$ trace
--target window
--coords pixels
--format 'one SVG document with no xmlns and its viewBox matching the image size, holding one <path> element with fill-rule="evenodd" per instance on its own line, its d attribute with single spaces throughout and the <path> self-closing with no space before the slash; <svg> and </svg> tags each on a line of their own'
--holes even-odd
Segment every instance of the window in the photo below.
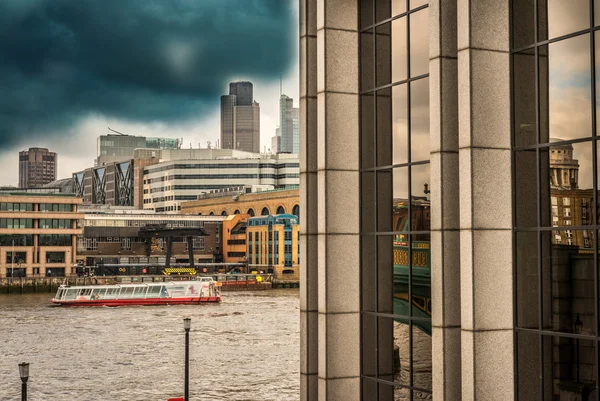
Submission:
<svg viewBox="0 0 600 401">
<path fill-rule="evenodd" d="M 515 220 L 513 227 L 515 327 L 516 400 L 598 399 L 596 385 L 589 387 L 589 395 L 583 396 L 565 390 L 565 383 L 599 383 L 597 358 L 577 361 L 576 355 L 597 355 L 599 343 L 597 273 L 598 240 L 593 238 L 598 231 L 595 201 L 599 187 L 595 178 L 598 174 L 598 115 L 596 111 L 596 100 L 599 94 L 595 84 L 600 78 L 600 33 L 593 27 L 600 24 L 600 0 L 512 0 L 512 18 L 513 39 L 511 55 L 512 73 L 512 126 L 515 186 L 513 205 Z"/>
<path fill-rule="evenodd" d="M 387 1 L 359 0 L 361 31 L 359 35 L 360 78 L 360 112 L 361 250 L 361 299 L 362 328 L 361 337 L 362 365 L 361 371 L 363 400 L 400 400 L 410 401 L 431 398 L 431 287 L 425 282 L 429 280 L 430 258 L 429 135 L 429 51 L 428 30 L 429 10 L 427 1 Z M 292 232 L 284 233 L 285 267 L 292 267 Z"/>
</svg>

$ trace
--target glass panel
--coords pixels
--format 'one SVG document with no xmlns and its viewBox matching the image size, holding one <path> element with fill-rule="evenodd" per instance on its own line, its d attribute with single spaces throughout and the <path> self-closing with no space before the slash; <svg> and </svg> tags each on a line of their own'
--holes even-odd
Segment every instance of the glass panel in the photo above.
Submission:
<svg viewBox="0 0 600 401">
<path fill-rule="evenodd" d="M 393 164 L 402 164 L 408 162 L 408 115 L 407 92 L 407 84 L 392 86 L 393 118 Z"/>
<path fill-rule="evenodd" d="M 535 149 L 534 150 L 520 151 L 515 152 L 514 162 L 515 174 L 515 183 L 514 187 L 515 193 L 515 215 L 517 227 L 535 227 L 538 223 L 537 214 L 538 207 L 537 203 L 538 199 L 537 190 L 537 157 Z"/>
<path fill-rule="evenodd" d="M 361 28 L 373 25 L 373 22 L 374 0 L 360 0 L 360 24 Z"/>
<path fill-rule="evenodd" d="M 410 230 L 408 215 L 408 167 L 402 167 L 393 169 L 393 225 L 392 230 L 398 232 Z"/>
<path fill-rule="evenodd" d="M 391 314 L 395 312 L 395 294 L 396 286 L 394 272 L 394 258 L 393 237 L 390 235 L 377 236 L 377 277 L 378 307 L 377 311 L 381 313 Z"/>
<path fill-rule="evenodd" d="M 589 14 L 589 0 L 571 0 L 567 1 L 563 0 L 538 0 L 539 41 L 542 41 L 573 33 L 588 28 L 590 23 Z"/>
<path fill-rule="evenodd" d="M 410 260 L 412 265 L 412 305 L 411 316 L 421 318 L 431 319 L 431 273 L 430 234 L 411 235 L 411 256 Z M 424 332 L 431 336 L 431 321 L 416 321 L 412 323 Z M 403 270 L 396 270 L 400 275 L 395 277 L 404 278 Z M 405 272 L 407 277 L 408 271 Z"/>
<path fill-rule="evenodd" d="M 376 232 L 375 219 L 375 204 L 376 182 L 375 178 L 376 176 L 375 172 L 371 171 L 361 173 L 361 232 Z"/>
<path fill-rule="evenodd" d="M 390 84 L 392 79 L 392 69 L 396 68 L 392 60 L 396 45 L 395 41 L 392 37 L 392 23 L 388 23 L 383 25 L 376 27 L 376 63 L 377 61 L 376 69 L 376 86 L 378 87 L 384 85 Z"/>
<path fill-rule="evenodd" d="M 392 0 L 392 16 L 396 16 L 405 12 L 406 12 L 406 4 L 407 0 Z"/>
<path fill-rule="evenodd" d="M 410 15 L 410 63 L 411 77 L 427 74 L 429 71 L 429 54 L 428 31 L 428 8 L 426 8 Z"/>
<path fill-rule="evenodd" d="M 362 314 L 362 360 L 363 376 L 376 377 L 377 371 L 377 318 L 375 315 L 367 314 Z"/>
<path fill-rule="evenodd" d="M 597 351 L 594 345 L 594 341 L 579 339 L 543 336 L 544 380 L 544 400 L 596 400 L 596 388 L 597 368 L 595 355 Z"/>
<path fill-rule="evenodd" d="M 517 374 L 518 384 L 518 395 L 517 399 L 520 401 L 541 400 L 541 380 L 539 371 L 540 369 L 540 337 L 535 333 L 517 331 L 517 344 L 516 349 L 518 364 L 518 370 Z"/>
<path fill-rule="evenodd" d="M 374 53 L 373 30 L 369 30 L 360 34 L 361 78 L 361 91 L 366 91 L 372 89 L 374 86 L 374 57 L 375 57 Z"/>
<path fill-rule="evenodd" d="M 536 126 L 536 104 L 535 51 L 533 49 L 519 53 L 513 54 L 514 78 L 514 127 L 515 147 L 527 146 L 536 144 Z"/>
<path fill-rule="evenodd" d="M 423 328 L 419 327 L 419 322 L 413 322 L 412 334 L 413 338 L 413 361 L 412 365 L 413 385 L 418 388 L 431 391 L 432 389 L 432 345 L 431 330 L 427 331 Z M 424 399 L 418 397 L 416 391 L 413 398 L 415 400 L 419 400 Z M 427 398 L 427 399 L 431 396 L 427 394 Z"/>
<path fill-rule="evenodd" d="M 513 0 L 512 3 L 513 10 L 512 14 L 513 42 L 513 48 L 520 48 L 535 43 L 535 10 L 534 8 L 535 0 Z"/>
<path fill-rule="evenodd" d="M 374 236 L 366 235 L 361 237 L 362 268 L 361 272 L 362 278 L 361 284 L 362 292 L 362 311 L 368 311 L 375 312 L 377 307 L 376 303 L 377 299 L 376 279 L 377 273 L 377 256 L 376 237 Z"/>
<path fill-rule="evenodd" d="M 411 361 L 410 360 L 410 328 L 406 321 L 402 318 L 378 317 L 379 361 L 379 379 L 406 385 L 410 384 Z"/>
<path fill-rule="evenodd" d="M 429 0 L 409 0 L 410 2 L 410 9 L 414 9 L 421 6 L 426 5 L 429 3 Z"/>
<path fill-rule="evenodd" d="M 542 176 L 542 183 L 546 190 L 550 188 L 550 205 L 545 202 L 543 212 L 546 216 L 544 223 L 548 223 L 555 227 L 591 225 L 593 221 L 593 208 L 589 208 L 593 201 L 593 170 L 591 142 L 567 144 L 556 143 L 550 147 L 549 164 L 549 182 Z"/>
<path fill-rule="evenodd" d="M 377 381 L 364 378 L 362 380 L 362 391 L 361 389 L 362 394 L 361 401 L 378 401 L 377 395 L 377 391 L 378 385 Z"/>
<path fill-rule="evenodd" d="M 392 232 L 393 222 L 397 219 L 396 215 L 397 213 L 395 204 L 393 200 L 392 170 L 380 170 L 376 172 L 377 186 L 377 205 L 376 209 L 378 222 L 377 225 L 377 231 L 382 232 Z M 407 168 L 403 169 L 406 178 L 407 176 Z"/>
<path fill-rule="evenodd" d="M 411 216 L 412 220 L 411 225 L 413 231 L 426 231 L 430 230 L 430 192 L 429 188 L 430 176 L 430 166 L 428 162 L 427 164 L 417 165 L 413 165 L 411 168 L 411 205 L 412 209 Z"/>
<path fill-rule="evenodd" d="M 516 241 L 515 254 L 517 283 L 516 287 L 517 305 L 517 326 L 521 328 L 526 328 L 535 329 L 539 328 L 539 293 L 538 256 L 538 231 L 534 232 L 516 232 Z"/>
<path fill-rule="evenodd" d="M 548 119 L 547 126 L 549 130 L 550 141 L 561 139 L 566 140 L 591 136 L 591 102 L 590 47 L 588 34 L 550 44 L 548 48 L 548 59 L 541 51 L 539 56 L 540 70 L 540 118 L 542 122 L 541 128 L 544 127 L 543 120 Z M 548 62 L 549 81 L 545 82 L 542 69 L 546 68 L 543 64 Z M 545 94 L 541 87 L 548 87 L 547 99 L 542 98 Z M 546 112 L 545 108 L 546 103 L 548 107 Z"/>
<path fill-rule="evenodd" d="M 372 168 L 375 164 L 375 131 L 374 108 L 374 104 L 375 98 L 374 94 L 368 94 L 364 95 L 361 95 L 361 168 Z"/>
<path fill-rule="evenodd" d="M 600 31 L 595 31 L 595 53 L 596 55 L 595 68 L 596 90 L 596 104 L 600 105 L 600 51 Z M 598 15 L 600 12 L 600 0 L 597 0 L 598 4 L 596 5 L 595 12 Z M 597 123 L 596 130 L 596 135 L 600 135 L 600 124 Z M 600 121 L 600 114 L 597 106 L 596 111 L 596 115 L 597 121 Z M 600 20 L 596 18 L 596 24 L 600 26 Z"/>
<path fill-rule="evenodd" d="M 392 159 L 392 104 L 391 89 L 387 88 L 377 92 L 377 166 L 386 166 L 391 165 Z"/>
<path fill-rule="evenodd" d="M 407 34 L 406 17 L 405 17 L 392 21 L 392 82 L 398 82 L 407 78 Z"/>
<path fill-rule="evenodd" d="M 391 18 L 392 14 L 392 0 L 375 0 L 375 5 L 376 9 L 375 14 L 375 23 Z"/>
<path fill-rule="evenodd" d="M 582 323 L 581 335 L 594 335 L 596 330 L 596 324 L 594 315 L 595 305 L 594 261 L 593 254 L 590 250 L 583 249 L 580 245 L 585 237 L 591 238 L 592 230 L 554 230 L 549 232 L 542 232 L 542 272 L 543 304 L 542 308 L 543 318 L 543 329 L 549 331 L 574 333 L 576 320 L 578 315 Z"/>
<path fill-rule="evenodd" d="M 425 78 L 411 83 L 411 130 L 411 162 L 421 161 L 430 159 L 429 112 L 429 78 Z"/>
</svg>

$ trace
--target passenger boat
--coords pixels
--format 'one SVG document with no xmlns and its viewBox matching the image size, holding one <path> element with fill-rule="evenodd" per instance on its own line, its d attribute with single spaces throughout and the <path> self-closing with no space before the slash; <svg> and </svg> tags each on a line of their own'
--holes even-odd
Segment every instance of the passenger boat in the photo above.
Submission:
<svg viewBox="0 0 600 401">
<path fill-rule="evenodd" d="M 125 284 L 76 286 L 62 285 L 58 288 L 56 295 L 50 302 L 57 305 L 66 306 L 114 306 L 137 305 L 164 305 L 197 304 L 221 301 L 221 284 L 210 277 L 200 277 L 196 280 Z"/>
</svg>

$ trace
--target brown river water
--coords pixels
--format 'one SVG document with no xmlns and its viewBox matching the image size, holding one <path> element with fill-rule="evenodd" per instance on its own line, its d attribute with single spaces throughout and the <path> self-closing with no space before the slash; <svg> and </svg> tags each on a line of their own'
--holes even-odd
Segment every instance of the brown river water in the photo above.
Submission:
<svg viewBox="0 0 600 401">
<path fill-rule="evenodd" d="M 0 295 L 0 400 L 20 400 L 21 383 L 17 364 L 23 361 L 31 363 L 28 390 L 28 400 L 102 401 L 123 400 L 165 401 L 170 397 L 183 396 L 184 382 L 184 343 L 183 317 L 193 318 L 190 336 L 190 400 L 239 400 L 282 401 L 299 399 L 299 293 L 297 289 L 224 293 L 221 304 L 203 305 L 79 308 L 49 307 L 48 301 L 52 294 Z"/>
</svg>

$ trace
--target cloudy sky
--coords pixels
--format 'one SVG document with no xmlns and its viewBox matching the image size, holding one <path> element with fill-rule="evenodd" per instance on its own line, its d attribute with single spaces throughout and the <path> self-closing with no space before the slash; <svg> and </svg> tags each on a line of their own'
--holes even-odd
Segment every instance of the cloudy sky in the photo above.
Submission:
<svg viewBox="0 0 600 401">
<path fill-rule="evenodd" d="M 184 147 L 212 144 L 220 137 L 219 96 L 227 93 L 229 81 L 250 79 L 254 84 L 254 96 L 261 106 L 261 148 L 269 145 L 277 124 L 278 115 L 279 79 L 283 78 L 283 92 L 298 101 L 298 2 L 294 0 L 126 0 L 28 0 L 2 0 L 0 4 L 0 167 L 0 185 L 16 185 L 18 178 L 18 151 L 33 146 L 47 147 L 59 154 L 59 178 L 69 177 L 72 172 L 91 166 L 96 155 L 96 137 L 108 133 L 107 126 L 127 134 L 183 138 Z"/>
</svg>

